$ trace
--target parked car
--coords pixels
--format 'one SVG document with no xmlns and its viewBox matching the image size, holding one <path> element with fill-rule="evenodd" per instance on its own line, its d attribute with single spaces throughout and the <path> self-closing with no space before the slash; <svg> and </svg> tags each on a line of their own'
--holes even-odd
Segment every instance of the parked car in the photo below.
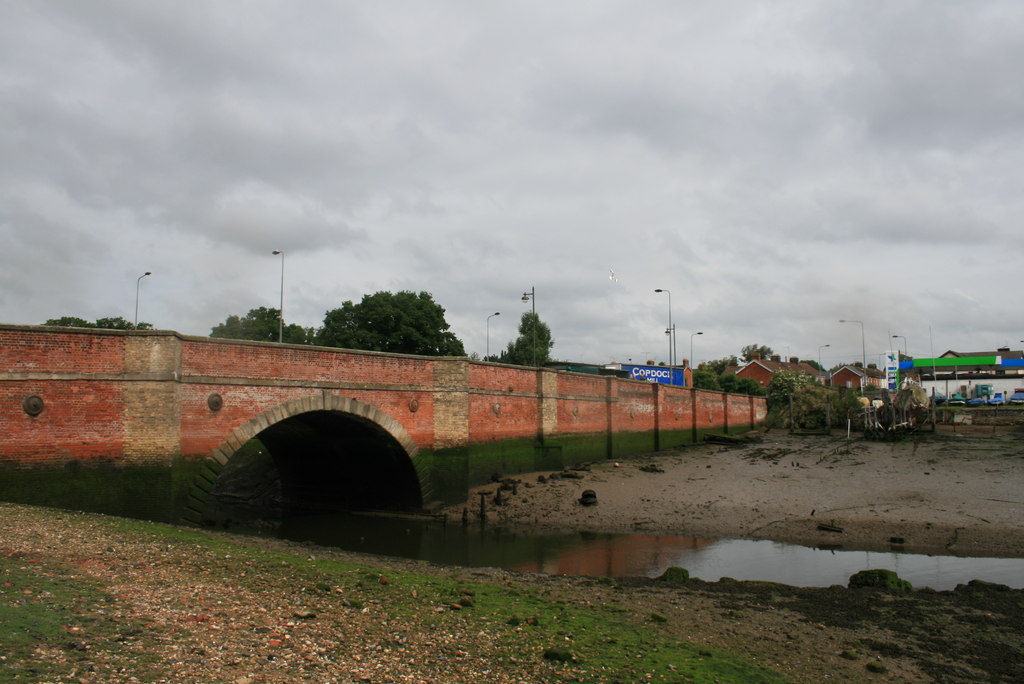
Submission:
<svg viewBox="0 0 1024 684">
<path fill-rule="evenodd" d="M 1017 405 L 1024 404 L 1024 391 L 1016 391 L 1010 395 L 1009 399 L 1009 403 Z"/>
<path fill-rule="evenodd" d="M 966 401 L 964 396 L 958 393 L 955 393 L 949 397 L 946 403 L 949 405 L 955 405 L 960 406 L 965 405 Z"/>
<path fill-rule="evenodd" d="M 1006 403 L 1005 397 L 1002 392 L 996 392 L 993 396 L 988 399 L 987 403 L 990 405 L 1001 405 Z"/>
<path fill-rule="evenodd" d="M 971 406 L 978 406 L 985 405 L 987 401 L 987 397 L 975 397 L 966 401 L 966 405 Z"/>
</svg>

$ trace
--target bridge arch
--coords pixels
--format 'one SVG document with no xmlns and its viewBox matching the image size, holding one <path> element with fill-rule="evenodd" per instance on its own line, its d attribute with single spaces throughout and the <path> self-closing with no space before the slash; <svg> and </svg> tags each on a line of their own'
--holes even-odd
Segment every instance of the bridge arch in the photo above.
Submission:
<svg viewBox="0 0 1024 684">
<path fill-rule="evenodd" d="M 238 460 L 249 462 L 253 457 L 253 444 L 260 444 L 256 458 L 271 464 L 279 480 L 279 489 L 272 494 L 282 512 L 372 509 L 416 510 L 431 499 L 432 487 L 428 474 L 421 471 L 417 444 L 400 423 L 376 407 L 357 400 L 325 393 L 288 401 L 263 412 L 232 431 L 220 446 L 210 453 L 207 465 L 193 482 L 185 511 L 186 520 L 196 523 L 210 522 L 209 504 L 222 496 L 224 487 L 239 486 L 224 483 L 236 481 Z"/>
</svg>

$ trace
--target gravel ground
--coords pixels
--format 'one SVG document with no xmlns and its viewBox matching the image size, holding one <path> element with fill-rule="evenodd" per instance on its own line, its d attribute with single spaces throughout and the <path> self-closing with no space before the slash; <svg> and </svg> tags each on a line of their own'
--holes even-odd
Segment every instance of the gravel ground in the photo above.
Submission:
<svg viewBox="0 0 1024 684">
<path fill-rule="evenodd" d="M 637 578 L 615 580 L 455 568 L 363 555 L 281 541 L 145 524 L 83 513 L 0 504 L 0 637 L 6 644 L 0 657 L 0 681 L 105 682 L 432 682 L 589 682 L 690 681 L 684 661 L 695 654 L 712 662 L 719 648 L 780 675 L 779 681 L 1024 682 L 1024 592 L 975 582 L 947 593 L 927 590 L 900 593 L 848 588 L 810 589 L 755 582 L 670 582 Z M 544 658 L 545 648 L 560 645 L 574 655 L 570 663 Z M 719 674 L 698 681 L 777 681 L 767 677 Z M 784 457 L 773 466 L 740 457 L 744 467 L 782 471 Z M 613 623 L 627 625 L 609 638 L 592 638 Z M 614 669 L 602 664 L 610 651 L 620 657 Z M 836 469 L 843 478 L 855 469 Z"/>
</svg>

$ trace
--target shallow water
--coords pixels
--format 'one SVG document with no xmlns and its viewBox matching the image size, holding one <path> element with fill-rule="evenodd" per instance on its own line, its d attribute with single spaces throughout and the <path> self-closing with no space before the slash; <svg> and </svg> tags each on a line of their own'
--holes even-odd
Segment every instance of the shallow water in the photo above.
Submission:
<svg viewBox="0 0 1024 684">
<path fill-rule="evenodd" d="M 691 576 L 712 582 L 726 576 L 739 580 L 773 581 L 795 586 L 846 585 L 850 576 L 864 569 L 890 569 L 915 586 L 947 591 L 974 578 L 1024 589 L 1024 559 L 966 557 L 814 548 L 763 540 L 723 539 L 666 535 L 634 534 L 619 535 L 586 533 L 556 534 L 534 534 L 423 521 L 349 515 L 295 517 L 285 521 L 278 536 L 295 541 L 307 541 L 348 550 L 470 567 L 491 567 L 552 574 L 618 577 L 633 576 L 657 577 L 669 566 L 686 567 Z"/>
</svg>

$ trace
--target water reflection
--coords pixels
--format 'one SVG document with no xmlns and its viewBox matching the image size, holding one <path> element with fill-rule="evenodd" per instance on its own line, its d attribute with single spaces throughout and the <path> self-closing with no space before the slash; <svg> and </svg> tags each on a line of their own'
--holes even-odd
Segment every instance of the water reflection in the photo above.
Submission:
<svg viewBox="0 0 1024 684">
<path fill-rule="evenodd" d="M 769 541 L 640 534 L 618 535 L 586 533 L 538 534 L 494 528 L 465 527 L 413 519 L 348 515 L 323 515 L 286 519 L 278 536 L 356 551 L 471 567 L 491 567 L 552 574 L 618 577 L 633 576 L 655 577 L 671 566 L 687 568 L 691 576 L 712 582 L 725 577 L 741 580 L 773 581 L 796 586 L 845 585 L 852 574 L 865 569 L 892 569 L 915 586 L 946 590 L 976 578 L 1024 589 L 1024 559 L 962 557 L 812 548 Z"/>
</svg>

